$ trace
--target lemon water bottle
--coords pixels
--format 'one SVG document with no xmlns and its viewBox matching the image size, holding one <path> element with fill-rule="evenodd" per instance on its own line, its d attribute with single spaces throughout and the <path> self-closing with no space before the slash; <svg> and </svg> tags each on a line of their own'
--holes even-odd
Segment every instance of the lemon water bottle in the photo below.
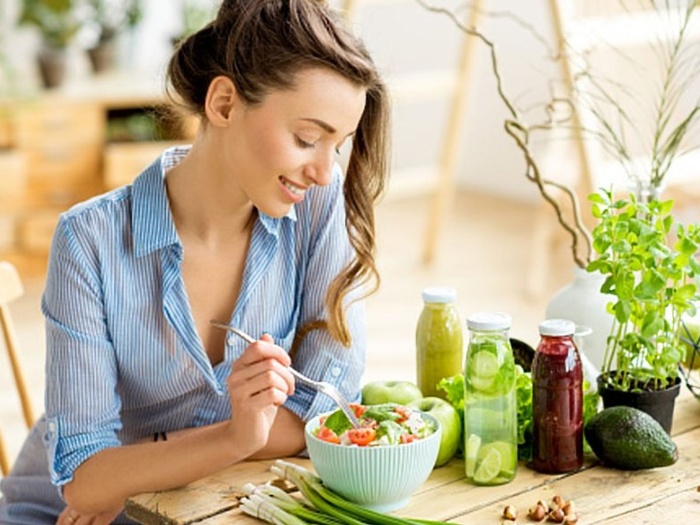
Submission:
<svg viewBox="0 0 700 525">
<path fill-rule="evenodd" d="M 445 393 L 437 389 L 437 385 L 441 379 L 457 375 L 462 372 L 463 337 L 461 320 L 455 306 L 456 292 L 453 288 L 443 287 L 430 287 L 423 290 L 422 295 L 424 306 L 417 323 L 415 336 L 417 384 L 425 397 L 434 396 L 445 398 Z"/>
<path fill-rule="evenodd" d="M 464 373 L 465 387 L 464 428 L 466 478 L 477 485 L 496 485 L 509 482 L 514 478 L 517 466 L 517 411 L 515 391 L 515 363 L 508 335 L 512 318 L 507 314 L 486 312 L 470 315 L 467 320 L 469 339 Z"/>
</svg>

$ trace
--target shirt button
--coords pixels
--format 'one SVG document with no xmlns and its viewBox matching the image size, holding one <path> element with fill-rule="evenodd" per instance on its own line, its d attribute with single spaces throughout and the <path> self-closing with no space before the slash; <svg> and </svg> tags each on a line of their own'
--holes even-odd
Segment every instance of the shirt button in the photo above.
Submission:
<svg viewBox="0 0 700 525">
<path fill-rule="evenodd" d="M 233 347 L 236 341 L 236 337 L 234 336 L 229 336 L 227 340 L 228 345 Z"/>
<path fill-rule="evenodd" d="M 53 422 L 49 422 L 48 426 L 48 430 L 53 433 L 56 429 L 56 424 Z"/>
<path fill-rule="evenodd" d="M 340 375 L 341 371 L 340 367 L 336 366 L 334 366 L 331 370 L 330 372 L 333 377 L 337 377 Z"/>
</svg>

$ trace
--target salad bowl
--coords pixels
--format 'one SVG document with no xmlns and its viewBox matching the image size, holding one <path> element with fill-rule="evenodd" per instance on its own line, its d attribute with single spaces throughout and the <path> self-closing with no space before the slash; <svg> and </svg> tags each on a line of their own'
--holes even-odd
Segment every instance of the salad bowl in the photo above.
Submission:
<svg viewBox="0 0 700 525">
<path fill-rule="evenodd" d="M 436 430 L 421 439 L 401 444 L 385 444 L 374 446 L 366 446 L 348 445 L 333 443 L 317 437 L 321 423 L 327 416 L 318 416 L 308 421 L 305 427 L 305 436 L 308 453 L 314 469 L 325 486 L 350 501 L 381 512 L 389 512 L 405 506 L 409 501 L 411 496 L 427 479 L 433 468 L 439 451 L 441 430 L 439 422 L 430 415 L 414 410 L 427 423 Z"/>
</svg>

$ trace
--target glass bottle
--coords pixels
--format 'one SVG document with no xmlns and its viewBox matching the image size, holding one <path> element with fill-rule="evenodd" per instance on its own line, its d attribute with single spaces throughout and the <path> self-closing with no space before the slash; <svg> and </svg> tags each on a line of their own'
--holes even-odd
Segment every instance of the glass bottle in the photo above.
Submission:
<svg viewBox="0 0 700 525">
<path fill-rule="evenodd" d="M 467 479 L 478 485 L 496 485 L 510 482 L 515 476 L 517 465 L 517 410 L 515 390 L 515 364 L 508 334 L 511 324 L 511 317 L 503 313 L 477 313 L 468 317 L 469 342 L 465 364 L 465 405 L 464 409 L 465 439 L 465 466 Z"/>
<path fill-rule="evenodd" d="M 463 336 L 460 318 L 455 306 L 456 292 L 453 288 L 443 287 L 430 287 L 423 290 L 422 295 L 424 306 L 417 323 L 415 336 L 416 352 L 417 383 L 425 397 L 434 396 L 445 398 L 445 393 L 437 388 L 438 381 L 446 377 L 450 377 L 461 373 L 463 349 Z"/>
<path fill-rule="evenodd" d="M 583 464 L 582 384 L 583 380 L 582 363 L 573 339 L 576 324 L 572 321 L 559 319 L 548 319 L 539 324 L 541 339 L 534 358 L 532 371 L 533 393 L 533 468 L 539 472 L 550 473 L 568 472 L 580 468 Z"/>
</svg>

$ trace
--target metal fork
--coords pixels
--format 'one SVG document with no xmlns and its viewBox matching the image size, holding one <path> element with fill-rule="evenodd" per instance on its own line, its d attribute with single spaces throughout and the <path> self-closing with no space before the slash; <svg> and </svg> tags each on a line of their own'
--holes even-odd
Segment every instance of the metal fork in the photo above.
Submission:
<svg viewBox="0 0 700 525">
<path fill-rule="evenodd" d="M 333 385 L 327 382 L 312 380 L 289 366 L 288 369 L 295 378 L 334 400 L 349 420 L 353 427 L 360 428 L 360 423 L 354 412 L 341 392 Z M 251 344 L 258 342 L 254 338 L 241 330 L 211 319 L 210 324 L 233 333 L 241 338 Z"/>
</svg>

